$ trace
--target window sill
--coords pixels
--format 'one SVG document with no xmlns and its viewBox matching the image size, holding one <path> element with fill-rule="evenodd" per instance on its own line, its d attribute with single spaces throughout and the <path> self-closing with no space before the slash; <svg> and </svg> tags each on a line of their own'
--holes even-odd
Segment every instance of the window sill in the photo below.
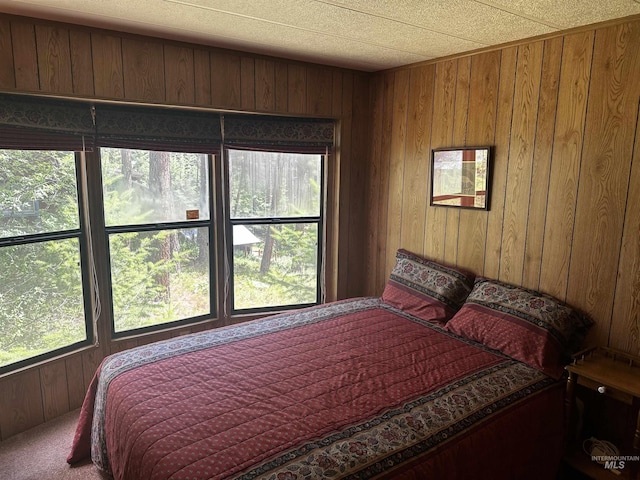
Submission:
<svg viewBox="0 0 640 480">
<path fill-rule="evenodd" d="M 12 376 L 21 374 L 31 370 L 37 369 L 50 364 L 70 358 L 76 355 L 79 355 L 92 350 L 100 348 L 100 344 L 93 344 L 77 348 L 72 351 L 63 353 L 55 356 L 44 359 L 38 362 L 34 363 L 0 374 L 0 380 L 11 378 Z"/>
</svg>

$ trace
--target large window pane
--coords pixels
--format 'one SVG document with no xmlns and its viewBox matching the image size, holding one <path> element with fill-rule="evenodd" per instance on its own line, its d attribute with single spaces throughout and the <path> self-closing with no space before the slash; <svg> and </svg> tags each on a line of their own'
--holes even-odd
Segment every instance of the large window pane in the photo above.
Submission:
<svg viewBox="0 0 640 480">
<path fill-rule="evenodd" d="M 234 225 L 233 230 L 233 260 L 234 310 L 316 303 L 317 299 L 317 290 L 318 268 L 317 264 L 318 246 L 318 223 L 293 223 L 274 225 Z"/>
<path fill-rule="evenodd" d="M 79 229 L 79 224 L 75 157 L 73 152 L 17 150 L 0 150 L 0 237 L 7 237 Z"/>
<path fill-rule="evenodd" d="M 79 242 L 76 238 L 61 240 L 11 246 L 0 248 L 0 367 L 86 340 L 86 335 L 82 281 L 79 267 L 80 263 Z"/>
<path fill-rule="evenodd" d="M 101 148 L 105 217 L 107 226 L 134 225 L 209 219 L 208 182 L 208 166 L 207 155 L 203 154 L 146 151 L 125 149 Z"/>
<path fill-rule="evenodd" d="M 234 150 L 229 150 L 230 212 L 230 219 L 245 218 L 270 218 L 315 217 L 320 215 L 321 189 L 321 155 L 281 153 Z"/>
<path fill-rule="evenodd" d="M 175 229 L 159 231 L 109 234 L 109 243 L 111 263 L 114 325 L 116 332 L 165 323 L 187 318 L 210 314 L 210 302 L 209 241 L 207 228 L 196 228 L 192 229 Z"/>
</svg>

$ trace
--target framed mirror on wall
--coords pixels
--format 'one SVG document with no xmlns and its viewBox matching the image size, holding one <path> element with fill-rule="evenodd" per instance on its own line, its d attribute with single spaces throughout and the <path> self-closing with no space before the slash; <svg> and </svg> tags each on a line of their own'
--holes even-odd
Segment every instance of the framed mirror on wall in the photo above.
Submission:
<svg viewBox="0 0 640 480">
<path fill-rule="evenodd" d="M 431 178 L 430 205 L 485 210 L 489 210 L 489 171 L 492 155 L 492 148 L 488 146 L 482 147 L 465 147 L 432 149 Z"/>
</svg>

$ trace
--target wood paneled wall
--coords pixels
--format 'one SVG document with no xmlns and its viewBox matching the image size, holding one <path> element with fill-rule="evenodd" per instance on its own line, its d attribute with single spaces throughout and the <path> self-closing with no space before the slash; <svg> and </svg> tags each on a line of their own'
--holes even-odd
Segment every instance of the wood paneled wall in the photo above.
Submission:
<svg viewBox="0 0 640 480">
<path fill-rule="evenodd" d="M 368 227 L 365 273 L 367 295 L 380 295 L 395 261 L 395 253 L 399 246 L 434 259 L 470 269 L 477 274 L 547 292 L 587 312 L 597 322 L 587 342 L 640 354 L 640 132 L 639 128 L 640 69 L 640 21 L 635 21 L 517 45 L 490 52 L 377 73 L 371 81 L 372 120 L 371 161 L 367 179 Z M 430 150 L 434 147 L 493 145 L 495 156 L 492 164 L 490 210 L 486 212 L 429 206 Z"/>
<path fill-rule="evenodd" d="M 368 160 L 369 74 L 158 39 L 0 14 L 0 91 L 44 94 L 266 113 L 332 117 L 338 121 L 337 144 L 328 173 L 326 280 L 328 300 L 357 295 L 362 292 L 365 229 L 364 200 L 365 165 Z M 211 327 L 228 321 L 227 319 L 129 340 L 109 341 L 104 318 L 100 320 L 100 346 L 0 378 L 0 440 L 79 407 L 97 366 L 106 354 L 149 342 Z"/>
</svg>

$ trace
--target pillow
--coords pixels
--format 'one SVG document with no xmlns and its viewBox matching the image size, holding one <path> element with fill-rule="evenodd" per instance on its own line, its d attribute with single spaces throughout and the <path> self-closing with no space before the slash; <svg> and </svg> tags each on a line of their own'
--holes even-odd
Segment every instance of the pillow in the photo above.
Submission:
<svg viewBox="0 0 640 480">
<path fill-rule="evenodd" d="M 471 273 L 434 262 L 413 254 L 401 248 L 396 255 L 396 263 L 382 295 L 383 301 L 412 315 L 428 321 L 439 322 L 444 322 L 451 318 L 462 305 L 473 286 L 474 277 Z"/>
<path fill-rule="evenodd" d="M 549 295 L 493 280 L 478 278 L 463 307 L 446 325 L 446 329 L 461 336 L 481 343 L 529 365 L 557 379 L 561 377 L 564 371 L 564 365 L 569 362 L 571 354 L 577 351 L 588 329 L 593 323 L 589 318 Z"/>
</svg>

